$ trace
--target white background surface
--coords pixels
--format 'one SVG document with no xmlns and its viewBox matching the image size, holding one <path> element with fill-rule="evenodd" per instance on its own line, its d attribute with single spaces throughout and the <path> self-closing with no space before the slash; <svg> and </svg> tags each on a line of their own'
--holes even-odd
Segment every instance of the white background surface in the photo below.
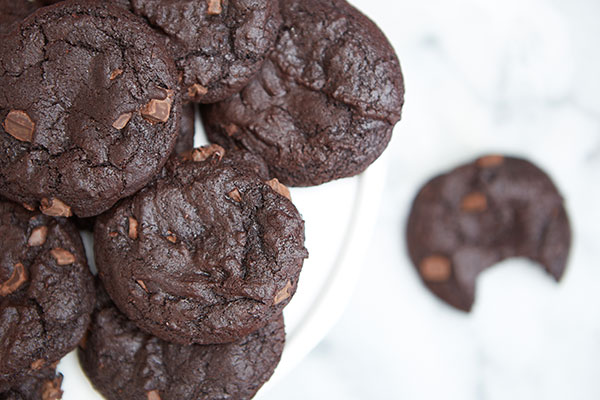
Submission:
<svg viewBox="0 0 600 400">
<path fill-rule="evenodd" d="M 407 85 L 406 106 L 387 153 L 388 173 L 377 224 L 353 299 L 339 322 L 314 352 L 262 397 L 266 400 L 325 399 L 454 399 L 467 400 L 500 399 L 600 399 L 600 121 L 600 1 L 593 0 L 424 0 L 414 1 L 356 0 L 351 2 L 377 22 L 390 39 L 400 57 Z M 455 311 L 430 294 L 420 282 L 408 258 L 404 245 L 404 228 L 411 201 L 421 185 L 431 177 L 486 152 L 501 152 L 528 157 L 547 171 L 564 194 L 572 224 L 574 241 L 566 274 L 559 285 L 527 260 L 511 260 L 487 271 L 479 278 L 475 305 L 471 315 Z"/>
</svg>

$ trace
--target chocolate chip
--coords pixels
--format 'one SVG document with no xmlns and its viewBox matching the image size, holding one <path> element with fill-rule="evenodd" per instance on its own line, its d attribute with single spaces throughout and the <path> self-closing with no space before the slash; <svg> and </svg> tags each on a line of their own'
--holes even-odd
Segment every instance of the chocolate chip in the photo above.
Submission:
<svg viewBox="0 0 600 400">
<path fill-rule="evenodd" d="M 208 0 L 208 9 L 207 13 L 210 15 L 218 15 L 222 13 L 222 6 L 221 1 L 223 0 Z"/>
<path fill-rule="evenodd" d="M 188 88 L 188 95 L 190 98 L 194 98 L 198 96 L 203 96 L 207 94 L 209 89 L 197 83 L 195 84 L 194 84 Z"/>
<path fill-rule="evenodd" d="M 132 113 L 123 113 L 118 117 L 112 125 L 114 128 L 120 130 L 124 128 L 130 120 L 132 116 Z"/>
<path fill-rule="evenodd" d="M 277 305 L 291 296 L 291 293 L 288 291 L 293 287 L 291 281 L 288 281 L 285 287 L 279 291 L 276 295 L 274 299 L 274 305 Z"/>
<path fill-rule="evenodd" d="M 0 296 L 6 296 L 17 291 L 20 286 L 28 280 L 27 271 L 22 263 L 15 264 L 11 275 L 8 280 L 0 284 Z"/>
<path fill-rule="evenodd" d="M 473 213 L 484 212 L 487 208 L 487 198 L 483 193 L 479 192 L 474 192 L 467 195 L 462 199 L 461 204 L 461 210 L 466 212 Z"/>
<path fill-rule="evenodd" d="M 177 241 L 177 237 L 173 232 L 169 231 L 167 231 L 167 234 L 166 239 L 172 243 L 176 243 Z"/>
<path fill-rule="evenodd" d="M 45 381 L 42 387 L 42 400 L 59 400 L 62 398 L 63 392 L 61 388 L 63 377 L 64 376 L 60 375 L 53 380 Z"/>
<path fill-rule="evenodd" d="M 45 362 L 46 361 L 42 359 L 38 359 L 31 364 L 30 368 L 34 370 L 39 370 L 44 366 Z"/>
<path fill-rule="evenodd" d="M 33 229 L 33 230 L 28 240 L 28 246 L 33 247 L 39 246 L 43 245 L 46 241 L 48 232 L 48 228 L 45 226 L 40 226 Z"/>
<path fill-rule="evenodd" d="M 171 107 L 173 100 L 173 91 L 169 90 L 168 89 L 166 98 L 162 99 L 153 99 L 148 102 L 140 111 L 143 117 L 147 120 L 152 123 L 167 122 L 170 116 Z"/>
<path fill-rule="evenodd" d="M 224 148 L 220 146 L 215 144 L 211 144 L 211 145 L 198 148 L 191 151 L 191 153 L 183 154 L 184 159 L 190 160 L 196 162 L 202 162 L 214 156 L 220 162 L 225 154 Z"/>
<path fill-rule="evenodd" d="M 504 156 L 500 155 L 487 155 L 489 156 L 484 156 L 480 158 L 476 161 L 477 166 L 481 167 L 482 168 L 486 168 L 495 167 L 501 165 L 504 161 Z"/>
<path fill-rule="evenodd" d="M 147 286 L 145 285 L 144 281 L 140 280 L 136 280 L 136 281 L 141 288 L 146 292 L 148 292 Z"/>
<path fill-rule="evenodd" d="M 136 240 L 138 237 L 138 223 L 136 219 L 132 217 L 128 217 L 129 226 L 128 231 L 128 235 L 132 240 Z"/>
<path fill-rule="evenodd" d="M 46 198 L 42 198 L 40 208 L 41 212 L 47 215 L 57 217 L 72 217 L 72 212 L 70 206 L 69 206 L 60 200 L 55 198 L 49 200 Z"/>
<path fill-rule="evenodd" d="M 147 400 L 161 400 L 161 398 L 158 390 L 147 391 Z"/>
<path fill-rule="evenodd" d="M 432 255 L 427 257 L 422 260 L 419 266 L 420 271 L 423 277 L 426 281 L 435 282 L 441 282 L 446 281 L 450 278 L 451 272 L 451 263 L 449 259 L 443 256 L 436 255 Z"/>
<path fill-rule="evenodd" d="M 270 180 L 265 183 L 270 186 L 274 191 L 290 200 L 291 202 L 291 196 L 288 188 L 284 185 L 279 182 L 277 178 L 274 178 Z"/>
<path fill-rule="evenodd" d="M 19 110 L 11 110 L 8 114 L 3 123 L 5 131 L 18 140 L 26 142 L 31 142 L 35 128 L 35 123 L 31 119 L 26 112 Z"/>
<path fill-rule="evenodd" d="M 75 262 L 75 256 L 70 252 L 69 251 L 62 248 L 55 248 L 50 251 L 50 252 L 52 256 L 55 260 L 56 262 L 59 266 L 69 265 Z"/>
<path fill-rule="evenodd" d="M 111 81 L 115 79 L 119 76 L 124 72 L 122 69 L 116 69 L 111 73 L 110 78 Z"/>
<path fill-rule="evenodd" d="M 228 193 L 228 196 L 233 200 L 239 203 L 240 202 L 242 201 L 241 195 L 238 189 L 236 188 L 234 189 Z"/>
</svg>

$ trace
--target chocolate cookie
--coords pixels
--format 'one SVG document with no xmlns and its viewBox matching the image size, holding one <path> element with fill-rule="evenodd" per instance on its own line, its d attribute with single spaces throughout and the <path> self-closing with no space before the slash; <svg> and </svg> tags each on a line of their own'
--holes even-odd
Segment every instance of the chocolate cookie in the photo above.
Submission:
<svg viewBox="0 0 600 400">
<path fill-rule="evenodd" d="M 389 142 L 394 125 L 400 118 L 404 94 L 403 79 L 399 63 L 393 49 L 381 31 L 366 17 L 343 0 L 281 0 L 280 5 L 284 22 L 275 48 L 257 76 L 241 92 L 222 102 L 201 108 L 208 139 L 227 148 L 243 148 L 264 157 L 272 174 L 285 184 L 296 186 L 309 186 L 360 173 L 379 157 Z"/>
<path fill-rule="evenodd" d="M 234 154 L 227 156 L 219 146 L 213 145 L 195 150 L 186 161 L 175 157 L 168 163 L 161 178 L 131 198 L 125 200 L 97 219 L 94 231 L 96 265 L 107 290 L 119 308 L 142 329 L 167 341 L 182 344 L 207 344 L 232 342 L 263 326 L 283 309 L 295 292 L 303 260 L 308 255 L 304 247 L 304 222 L 289 198 L 289 191 L 275 180 L 266 183 L 253 173 L 249 164 Z"/>
<path fill-rule="evenodd" d="M 15 201 L 35 206 L 41 203 L 41 210 L 51 215 L 69 216 L 74 213 L 81 217 L 96 215 L 108 209 L 119 199 L 130 195 L 140 189 L 159 172 L 174 147 L 179 127 L 180 104 L 175 92 L 176 74 L 174 66 L 155 33 L 126 10 L 98 2 L 65 2 L 40 9 L 20 24 L 18 34 L 7 36 L 0 44 L 0 126 L 0 194 Z"/>
<path fill-rule="evenodd" d="M 61 388 L 63 377 L 61 374 L 56 374 L 55 365 L 38 371 L 33 371 L 17 383 L 8 388 L 4 388 L 0 383 L 0 400 L 58 400 L 62 398 L 62 392 Z"/>
<path fill-rule="evenodd" d="M 183 346 L 166 342 L 145 333 L 118 311 L 116 307 L 99 292 L 97 297 L 102 300 L 94 314 L 89 335 L 84 347 L 80 347 L 79 356 L 83 368 L 97 390 L 110 400 L 146 399 L 151 400 L 250 399 L 269 378 L 279 361 L 285 342 L 283 319 L 280 315 L 264 327 L 235 343 L 222 345 L 201 345 Z"/>
<path fill-rule="evenodd" d="M 193 150 L 194 146 L 195 126 L 195 119 L 196 105 L 193 103 L 189 103 L 182 106 L 182 114 L 179 134 L 175 146 L 175 152 L 179 154 L 184 152 Z"/>
<path fill-rule="evenodd" d="M 453 306 L 466 311 L 471 309 L 474 300 L 476 277 L 485 269 L 507 258 L 516 257 L 525 257 L 537 262 L 558 281 L 564 272 L 570 247 L 571 237 L 569 222 L 560 193 L 547 175 L 531 163 L 522 159 L 493 155 L 484 157 L 431 180 L 423 187 L 414 201 L 407 227 L 407 239 L 410 256 L 424 282 L 431 291 Z"/>
<path fill-rule="evenodd" d="M 31 370 L 38 370 L 56 361 L 75 348 L 87 329 L 94 303 L 93 278 L 88 268 L 85 254 L 79 233 L 69 219 L 57 219 L 38 213 L 27 211 L 19 205 L 5 201 L 0 202 L 0 382 L 9 383 L 18 375 Z"/>
<path fill-rule="evenodd" d="M 225 99 L 245 86 L 260 67 L 274 43 L 280 23 L 277 0 L 178 0 L 131 0 L 132 10 L 137 14 L 146 18 L 149 23 L 166 36 L 167 43 L 181 73 L 183 95 L 186 100 L 209 103 Z"/>
</svg>

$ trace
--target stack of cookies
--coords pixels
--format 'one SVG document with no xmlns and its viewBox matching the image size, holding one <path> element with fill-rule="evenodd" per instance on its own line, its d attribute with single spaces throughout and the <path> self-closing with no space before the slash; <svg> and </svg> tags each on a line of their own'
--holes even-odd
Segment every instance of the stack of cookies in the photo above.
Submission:
<svg viewBox="0 0 600 400">
<path fill-rule="evenodd" d="M 60 399 L 62 377 L 55 374 L 56 362 L 77 346 L 82 367 L 98 391 L 109 399 L 250 399 L 270 377 L 282 354 L 285 338 L 282 311 L 296 291 L 303 262 L 308 255 L 304 245 L 304 223 L 285 186 L 310 186 L 361 173 L 382 153 L 401 114 L 404 92 L 402 75 L 396 54 L 379 28 L 343 0 L 179 0 L 52 1 L 0 0 L 0 247 L 0 399 Z M 92 226 L 97 278 L 89 270 L 78 227 Z M 196 106 L 212 144 L 193 150 Z"/>
</svg>

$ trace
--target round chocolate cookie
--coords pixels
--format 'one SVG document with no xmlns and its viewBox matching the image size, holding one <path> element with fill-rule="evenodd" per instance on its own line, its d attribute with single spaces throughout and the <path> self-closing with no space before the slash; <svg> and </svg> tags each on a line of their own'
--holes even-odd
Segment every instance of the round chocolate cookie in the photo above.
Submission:
<svg viewBox="0 0 600 400">
<path fill-rule="evenodd" d="M 184 152 L 193 150 L 194 146 L 195 126 L 195 121 L 196 103 L 188 103 L 182 106 L 182 114 L 179 134 L 176 142 L 174 151 L 179 154 Z"/>
<path fill-rule="evenodd" d="M 182 94 L 186 100 L 204 103 L 210 103 L 225 99 L 245 86 L 260 67 L 274 43 L 281 20 L 278 11 L 277 0 L 131 0 L 132 11 L 145 18 L 150 24 L 166 36 L 167 43 L 182 75 Z"/>
<path fill-rule="evenodd" d="M 176 95 L 176 72 L 172 62 L 153 31 L 129 12 L 100 2 L 63 2 L 55 5 L 42 8 L 21 23 L 17 34 L 7 36 L 0 44 L 0 126 L 0 193 L 11 200 L 36 206 L 40 203 L 42 211 L 54 216 L 69 216 L 74 213 L 81 217 L 96 215 L 108 209 L 121 198 L 128 196 L 145 186 L 161 169 L 173 149 L 179 128 L 180 104 Z"/>
<path fill-rule="evenodd" d="M 560 193 L 547 175 L 528 161 L 491 154 L 431 180 L 423 187 L 414 201 L 407 226 L 407 238 L 409 254 L 424 282 L 431 291 L 453 306 L 466 311 L 470 310 L 474 301 L 476 279 L 480 272 L 507 258 L 516 257 L 525 257 L 537 262 L 556 280 L 560 279 L 565 269 L 571 241 L 570 225 Z"/>
<path fill-rule="evenodd" d="M 0 382 L 0 400 L 61 400 L 63 391 L 61 389 L 63 377 L 61 374 L 56 374 L 55 366 L 51 366 L 38 371 L 32 371 L 17 383 L 5 389 Z"/>
<path fill-rule="evenodd" d="M 172 157 L 159 180 L 98 218 L 94 230 L 96 266 L 108 292 L 120 309 L 142 329 L 167 341 L 183 344 L 208 344 L 232 342 L 260 328 L 281 311 L 295 292 L 306 251 L 304 247 L 304 222 L 294 206 L 285 196 L 287 189 L 275 180 L 266 183 L 253 173 L 252 165 L 234 153 L 227 157 L 220 146 L 212 145 L 185 155 L 192 160 Z"/>
<path fill-rule="evenodd" d="M 142 331 L 122 314 L 99 289 L 98 296 L 101 301 L 94 314 L 88 338 L 79 351 L 79 357 L 83 368 L 97 390 L 110 400 L 146 399 L 151 400 L 173 400 L 250 399 L 270 377 L 279 361 L 284 346 L 285 338 L 283 319 L 281 315 L 261 329 L 234 343 L 217 345 L 198 345 L 184 346 L 165 342 Z"/>
<path fill-rule="evenodd" d="M 210 140 L 227 148 L 243 148 L 264 157 L 272 174 L 285 184 L 296 186 L 309 186 L 360 173 L 379 157 L 389 142 L 395 123 L 400 119 L 404 92 L 403 79 L 399 63 L 393 49 L 381 31 L 366 17 L 343 0 L 281 0 L 280 5 L 284 22 L 275 48 L 257 76 L 239 93 L 224 101 L 202 108 L 205 127 Z"/>
<path fill-rule="evenodd" d="M 88 268 L 85 254 L 79 233 L 70 220 L 54 218 L 25 210 L 20 205 L 5 201 L 0 202 L 0 382 L 9 383 L 17 376 L 27 371 L 38 370 L 56 361 L 75 348 L 87 329 L 94 303 L 93 278 Z"/>
</svg>

